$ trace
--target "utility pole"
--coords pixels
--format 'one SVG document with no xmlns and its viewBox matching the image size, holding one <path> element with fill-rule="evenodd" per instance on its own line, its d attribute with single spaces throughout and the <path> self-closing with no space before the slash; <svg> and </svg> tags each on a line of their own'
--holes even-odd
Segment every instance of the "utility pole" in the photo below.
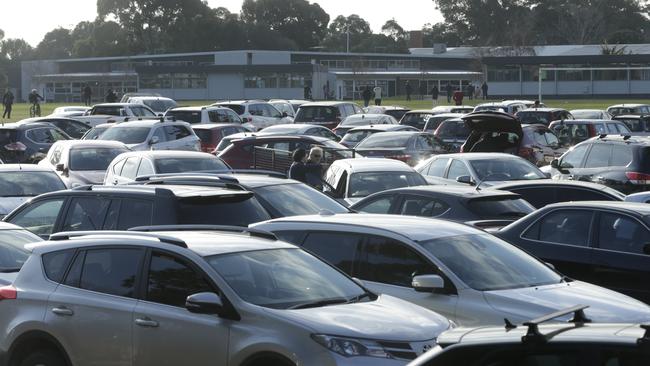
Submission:
<svg viewBox="0 0 650 366">
<path fill-rule="evenodd" d="M 348 24 L 346 28 L 347 41 L 346 45 L 347 45 L 346 49 L 348 54 L 349 52 L 350 54 L 350 24 Z"/>
</svg>

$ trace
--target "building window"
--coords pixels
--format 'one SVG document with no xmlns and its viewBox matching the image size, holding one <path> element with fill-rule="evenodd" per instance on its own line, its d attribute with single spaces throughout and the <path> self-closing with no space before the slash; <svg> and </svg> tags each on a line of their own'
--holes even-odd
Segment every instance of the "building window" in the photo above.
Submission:
<svg viewBox="0 0 650 366">
<path fill-rule="evenodd" d="M 172 78 L 171 74 L 145 74 L 140 76 L 140 89 L 172 89 Z"/>
<path fill-rule="evenodd" d="M 502 67 L 488 67 L 488 81 L 495 82 L 520 82 L 520 70 L 518 66 L 504 66 Z"/>
<path fill-rule="evenodd" d="M 540 70 L 540 66 L 534 65 L 526 65 L 522 67 L 522 81 L 535 81 L 535 82 L 539 81 Z M 542 81 L 555 81 L 555 70 L 541 70 Z M 554 67 L 551 65 L 541 65 L 541 67 Z"/>
<path fill-rule="evenodd" d="M 591 70 L 557 70 L 557 77 L 558 81 L 591 81 Z M 587 65 L 558 65 L 558 67 L 590 67 Z"/>
<path fill-rule="evenodd" d="M 173 88 L 178 89 L 205 89 L 207 86 L 207 78 L 205 74 L 182 73 L 178 73 L 173 75 Z"/>
<path fill-rule="evenodd" d="M 612 81 L 627 81 L 628 77 L 628 69 L 621 69 L 619 70 L 593 70 L 593 80 Z M 591 65 L 594 67 L 601 67 L 605 68 L 612 67 L 620 67 L 625 68 L 628 66 L 624 64 L 607 64 L 603 65 Z"/>
<path fill-rule="evenodd" d="M 245 76 L 244 84 L 245 88 L 278 88 L 278 78 L 276 74 L 263 74 L 261 75 L 249 75 Z"/>
</svg>

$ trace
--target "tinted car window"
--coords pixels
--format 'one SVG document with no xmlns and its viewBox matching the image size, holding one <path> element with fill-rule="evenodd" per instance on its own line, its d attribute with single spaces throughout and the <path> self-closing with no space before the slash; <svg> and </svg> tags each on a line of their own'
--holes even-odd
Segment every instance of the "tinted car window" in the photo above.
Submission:
<svg viewBox="0 0 650 366">
<path fill-rule="evenodd" d="M 353 274 L 354 263 L 356 258 L 359 246 L 363 239 L 362 235 L 346 233 L 310 233 L 305 240 L 303 246 L 307 250 L 317 255 L 324 260 L 342 270 L 349 275 Z"/>
<path fill-rule="evenodd" d="M 99 140 L 112 140 L 121 142 L 125 144 L 136 144 L 143 143 L 149 135 L 150 129 L 149 127 L 121 127 L 116 126 L 115 128 L 110 128 L 98 137 Z"/>
<path fill-rule="evenodd" d="M 449 160 L 448 158 L 438 158 L 440 159 L 435 159 L 429 166 L 428 171 L 426 172 L 426 176 L 427 175 L 439 177 L 443 177 Z"/>
<path fill-rule="evenodd" d="M 364 251 L 366 261 L 362 266 L 362 272 L 358 275 L 361 279 L 377 282 L 406 287 L 411 287 L 412 279 L 414 275 L 432 274 L 435 273 L 433 266 L 424 259 L 421 255 L 399 242 L 389 238 L 374 236 L 368 236 Z"/>
<path fill-rule="evenodd" d="M 351 174 L 349 186 L 349 197 L 364 197 L 374 193 L 390 189 L 397 188 L 419 185 L 426 185 L 426 181 L 419 173 L 411 172 L 365 172 Z"/>
<path fill-rule="evenodd" d="M 65 221 L 62 227 L 62 231 L 85 231 L 102 230 L 104 219 L 110 203 L 109 199 L 105 199 L 96 197 L 83 197 L 81 198 L 73 198 L 71 201 L 70 207 L 66 216 Z"/>
<path fill-rule="evenodd" d="M 164 130 L 167 136 L 167 141 L 172 141 L 184 138 L 191 135 L 191 134 L 186 127 L 182 126 L 174 125 L 176 126 L 166 126 L 165 125 Z"/>
<path fill-rule="evenodd" d="M 60 178 L 54 172 L 7 171 L 3 171 L 0 175 L 0 197 L 37 196 L 44 193 L 67 189 Z"/>
<path fill-rule="evenodd" d="M 600 200 L 609 201 L 616 200 L 610 196 L 595 189 L 580 188 L 568 187 L 560 187 L 557 190 L 557 202 L 582 201 Z"/>
<path fill-rule="evenodd" d="M 259 187 L 254 189 L 257 198 L 265 207 L 277 217 L 317 214 L 323 210 L 329 211 L 335 213 L 345 213 L 349 211 L 329 197 L 304 184 L 279 184 Z"/>
<path fill-rule="evenodd" d="M 25 208 L 10 220 L 11 223 L 20 226 L 37 235 L 45 236 L 51 234 L 64 201 L 64 198 L 53 199 L 36 203 Z"/>
<path fill-rule="evenodd" d="M 548 242 L 574 245 L 579 246 L 588 246 L 589 235 L 592 217 L 592 212 L 587 210 L 557 210 L 546 215 L 531 227 L 524 235 L 526 238 Z"/>
<path fill-rule="evenodd" d="M 411 195 L 405 195 L 401 204 L 399 213 L 402 215 L 406 215 L 428 217 L 433 217 L 438 216 L 444 213 L 449 209 L 449 205 L 445 202 L 441 200 L 426 197 Z"/>
<path fill-rule="evenodd" d="M 582 162 L 587 151 L 589 145 L 582 145 L 574 147 L 574 149 L 566 153 L 563 157 L 561 161 L 561 168 L 577 168 L 581 167 Z"/>
<path fill-rule="evenodd" d="M 534 211 L 534 207 L 521 198 L 510 196 L 498 196 L 494 197 L 490 197 L 473 199 L 468 202 L 468 209 L 482 219 L 486 220 L 495 219 L 518 219 Z"/>
<path fill-rule="evenodd" d="M 184 307 L 188 296 L 203 292 L 215 292 L 203 276 L 195 271 L 183 261 L 169 254 L 157 252 L 153 252 L 151 256 L 151 261 L 148 276 L 147 292 L 146 299 L 152 302 L 179 307 Z"/>
<path fill-rule="evenodd" d="M 70 170 L 77 171 L 87 171 L 98 170 L 105 171 L 114 158 L 120 154 L 128 151 L 123 148 L 77 148 L 71 150 L 69 160 L 70 160 L 69 165 Z"/>
<path fill-rule="evenodd" d="M 199 171 L 210 171 L 229 170 L 225 163 L 218 158 L 208 156 L 204 158 L 160 158 L 155 160 L 155 166 L 158 174 Z"/>
<path fill-rule="evenodd" d="M 76 250 L 70 249 L 72 250 L 66 250 L 47 253 L 42 256 L 43 267 L 46 275 L 49 279 L 57 283 L 62 281 L 63 277 L 68 266 Z"/>
<path fill-rule="evenodd" d="M 364 202 L 355 206 L 355 210 L 367 213 L 384 214 L 388 214 L 394 202 L 398 196 L 396 195 L 388 195 L 384 196 Z"/>
<path fill-rule="evenodd" d="M 136 278 L 142 261 L 143 251 L 139 249 L 98 249 L 87 251 L 80 280 L 79 287 L 87 290 L 125 297 L 133 297 L 134 293 Z"/>
<path fill-rule="evenodd" d="M 52 144 L 57 141 L 62 140 L 67 140 L 68 138 L 64 135 L 58 131 L 52 128 L 37 128 L 26 131 L 25 136 L 29 139 L 36 143 L 43 144 Z"/>
<path fill-rule="evenodd" d="M 175 110 L 171 110 L 164 115 L 167 117 L 174 117 L 178 121 L 183 121 L 192 124 L 196 124 L 201 123 L 201 111 L 195 111 Z M 212 115 L 213 111 L 210 111 L 210 122 L 218 122 L 217 120 L 213 120 Z"/>
<path fill-rule="evenodd" d="M 411 134 L 405 134 L 397 135 L 382 133 L 378 133 L 370 136 L 359 143 L 356 147 L 357 149 L 376 148 L 398 148 L 407 147 L 409 141 L 413 135 Z"/>
<path fill-rule="evenodd" d="M 459 177 L 464 176 L 470 176 L 470 173 L 468 169 L 464 163 L 458 160 L 453 160 L 449 169 L 449 170 L 447 178 L 450 179 L 455 180 Z"/>
<path fill-rule="evenodd" d="M 78 139 L 82 137 L 91 127 L 79 122 L 73 121 L 59 121 L 55 122 L 51 122 L 54 124 L 60 129 L 73 138 Z"/>
<path fill-rule="evenodd" d="M 228 196 L 224 195 L 213 199 L 202 197 L 195 199 L 180 200 L 177 218 L 179 224 L 211 224 L 241 226 L 247 226 L 253 223 L 267 220 L 271 218 L 257 200 L 244 195 L 236 195 Z"/>
<path fill-rule="evenodd" d="M 245 113 L 245 106 L 238 104 L 224 104 L 220 106 L 226 107 L 232 110 L 239 115 L 241 115 Z"/>
<path fill-rule="evenodd" d="M 479 180 L 485 181 L 524 180 L 542 179 L 546 177 L 539 169 L 524 159 L 516 158 L 505 159 L 497 158 L 492 159 L 484 159 L 470 160 L 469 162 L 476 174 Z"/>
<path fill-rule="evenodd" d="M 605 167 L 609 166 L 609 160 L 612 149 L 612 145 L 600 144 L 594 144 L 592 148 L 589 153 L 585 162 L 585 168 L 596 168 Z"/>
<path fill-rule="evenodd" d="M 340 115 L 338 109 L 335 107 L 307 107 L 301 106 L 295 118 L 295 122 L 322 122 L 333 121 Z"/>
<path fill-rule="evenodd" d="M 644 254 L 644 246 L 650 243 L 650 232 L 638 221 L 628 216 L 617 214 L 602 212 L 600 217 L 598 242 L 601 249 L 607 249 L 637 254 Z"/>
<path fill-rule="evenodd" d="M 153 205 L 151 201 L 135 200 L 122 200 L 119 218 L 117 226 L 117 230 L 125 230 L 134 227 L 151 225 L 152 221 L 152 213 Z"/>
<path fill-rule="evenodd" d="M 613 146 L 610 166 L 627 166 L 631 162 L 633 157 L 632 149 L 630 146 L 618 145 Z"/>
</svg>

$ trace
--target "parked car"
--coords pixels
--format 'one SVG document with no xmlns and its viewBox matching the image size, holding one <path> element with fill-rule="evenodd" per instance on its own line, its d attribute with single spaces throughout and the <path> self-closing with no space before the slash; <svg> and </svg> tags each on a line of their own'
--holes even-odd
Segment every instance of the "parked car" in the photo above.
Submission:
<svg viewBox="0 0 650 366">
<path fill-rule="evenodd" d="M 110 230 L 125 230 L 133 227 L 152 225 L 174 225 L 197 224 L 246 226 L 251 223 L 266 220 L 271 218 L 250 191 L 224 183 L 218 187 L 182 185 L 167 185 L 163 187 L 134 185 L 100 186 L 87 186 L 76 189 L 43 194 L 22 205 L 5 217 L 4 221 L 20 226 L 45 239 L 53 233 L 69 231 Z"/>
<path fill-rule="evenodd" d="M 552 161 L 550 173 L 554 179 L 588 181 L 603 184 L 627 194 L 650 190 L 650 165 L 647 161 L 650 157 L 650 137 L 609 136 L 592 138 L 575 146 L 558 159 Z"/>
<path fill-rule="evenodd" d="M 252 131 L 257 128 L 251 123 L 244 123 L 241 117 L 231 109 L 223 106 L 203 106 L 201 107 L 178 107 L 168 110 L 165 114 L 165 118 L 189 123 L 192 125 L 220 123 L 240 125 L 248 131 Z"/>
<path fill-rule="evenodd" d="M 200 151 L 200 140 L 191 127 L 191 125 L 185 122 L 177 122 L 161 120 L 142 120 L 119 124 L 114 126 L 98 136 L 97 140 L 114 141 L 122 142 L 132 150 L 136 151 L 153 150 L 179 150 Z"/>
<path fill-rule="evenodd" d="M 483 187 L 489 187 L 504 181 L 521 180 L 532 180 L 547 179 L 546 175 L 530 162 L 520 157 L 509 154 L 499 153 L 463 153 L 457 154 L 437 155 L 417 165 L 414 169 L 424 176 L 430 184 L 439 185 L 455 185 L 460 184 L 479 185 Z"/>
<path fill-rule="evenodd" d="M 528 203 L 518 195 L 510 192 L 487 189 L 477 190 L 471 187 L 440 186 L 423 186 L 393 189 L 377 193 L 367 197 L 351 206 L 351 210 L 364 213 L 405 215 L 444 219 L 468 224 L 483 228 L 495 228 L 504 226 L 534 211 L 534 207 Z"/>
<path fill-rule="evenodd" d="M 0 158 L 5 164 L 16 163 L 36 163 L 45 157 L 51 146 L 56 142 L 62 140 L 71 140 L 72 138 L 53 125 L 48 123 L 8 123 L 0 126 Z"/>
<path fill-rule="evenodd" d="M 461 147 L 461 152 L 502 152 L 514 154 L 518 154 L 523 137 L 523 131 L 520 122 L 512 115 L 504 112 L 492 111 L 483 111 L 479 112 L 470 113 L 462 117 L 466 125 L 471 131 L 470 135 Z"/>
<path fill-rule="evenodd" d="M 532 163 L 538 166 L 548 165 L 552 161 L 560 156 L 568 150 L 561 144 L 559 138 L 546 126 L 539 124 L 522 124 L 523 140 L 519 148 L 518 155 L 528 160 Z"/>
<path fill-rule="evenodd" d="M 380 157 L 398 160 L 406 163 L 411 166 L 415 166 L 421 161 L 426 159 L 433 155 L 449 153 L 450 151 L 449 147 L 439 139 L 428 133 L 412 131 L 399 131 L 397 132 L 387 132 L 371 135 L 356 145 L 355 150 L 363 156 L 368 157 Z"/>
<path fill-rule="evenodd" d="M 422 130 L 426 132 L 435 132 L 443 122 L 452 119 L 459 119 L 465 114 L 461 113 L 440 113 L 442 114 L 437 114 L 429 118 L 426 122 Z"/>
<path fill-rule="evenodd" d="M 431 109 L 431 110 L 434 114 L 451 113 L 456 113 L 465 114 L 473 112 L 475 108 L 474 106 L 464 105 L 460 106 L 450 105 L 447 105 L 443 106 L 437 106 Z"/>
<path fill-rule="evenodd" d="M 650 289 L 646 280 L 650 277 L 650 207 L 643 203 L 585 201 L 560 203 L 549 205 L 500 230 L 496 234 L 505 240 L 552 264 L 561 272 L 573 278 L 593 283 L 623 293 L 650 304 Z"/>
<path fill-rule="evenodd" d="M 51 148 L 46 157 L 37 164 L 56 172 L 68 188 L 72 188 L 83 185 L 94 184 L 102 184 L 110 163 L 116 156 L 129 151 L 128 147 L 122 143 L 113 141 L 73 140 L 57 141 Z"/>
<path fill-rule="evenodd" d="M 331 164 L 325 174 L 325 192 L 347 206 L 351 205 L 372 194 L 389 189 L 396 188 L 423 185 L 427 185 L 426 180 L 412 168 L 403 162 L 391 159 L 383 159 L 368 158 L 364 159 L 343 159 L 335 161 Z"/>
<path fill-rule="evenodd" d="M 59 176 L 51 169 L 32 164 L 0 164 L 0 220 L 23 203 L 38 195 L 50 192 L 67 189 L 65 185 Z"/>
<path fill-rule="evenodd" d="M 126 184 L 134 182 L 136 178 L 161 174 L 207 171 L 229 171 L 230 167 L 220 159 L 211 154 L 201 152 L 185 151 L 157 151 L 144 151 L 126 152 L 121 154 L 110 161 L 105 171 L 105 178 L 97 184 L 109 185 Z"/>
<path fill-rule="evenodd" d="M 24 247 L 27 244 L 42 241 L 39 237 L 15 225 L 0 222 L 0 286 L 10 285 L 15 279 L 18 273 L 31 253 Z"/>
<path fill-rule="evenodd" d="M 256 135 L 258 136 L 281 135 L 289 136 L 296 135 L 306 135 L 311 136 L 324 137 L 334 141 L 339 141 L 340 137 L 338 136 L 331 130 L 325 127 L 317 125 L 301 124 L 284 124 L 278 125 L 270 126 L 259 131 Z"/>
<path fill-rule="evenodd" d="M 589 365 L 639 365 L 650 364 L 650 354 L 644 351 L 644 347 L 650 340 L 648 326 L 636 324 L 592 324 L 584 314 L 584 310 L 589 307 L 577 305 L 539 318 L 526 321 L 523 326 L 510 323 L 498 327 L 464 328 L 455 331 L 451 330 L 442 334 L 438 339 L 438 346 L 412 362 L 408 366 L 491 365 L 579 365 L 583 363 Z M 567 318 L 573 313 L 570 323 L 556 323 Z M 552 320 L 556 324 L 543 324 Z"/>
<path fill-rule="evenodd" d="M 568 111 L 573 115 L 575 119 L 580 120 L 611 120 L 612 116 L 606 110 L 592 109 L 576 109 Z"/>
<path fill-rule="evenodd" d="M 240 116 L 244 124 L 249 124 L 251 130 L 256 131 L 272 125 L 279 124 L 293 123 L 293 119 L 286 114 L 279 111 L 272 105 L 265 101 L 258 100 L 236 101 L 219 102 L 212 105 L 230 108 L 232 110 Z"/>
<path fill-rule="evenodd" d="M 400 106 L 372 106 L 372 105 L 364 109 L 366 114 L 383 114 L 392 116 L 397 121 L 401 120 L 401 119 L 406 113 L 410 111 L 410 109 Z"/>
<path fill-rule="evenodd" d="M 433 113 L 431 109 L 424 109 L 420 110 L 413 110 L 406 112 L 403 116 L 399 121 L 399 124 L 404 125 L 411 126 L 419 130 L 423 131 L 426 124 L 428 120 L 432 118 L 435 114 Z"/>
<path fill-rule="evenodd" d="M 286 112 L 289 117 L 294 119 L 300 106 L 303 104 L 309 103 L 311 101 L 303 100 L 292 100 L 276 99 L 272 99 L 268 101 L 281 112 Z"/>
<path fill-rule="evenodd" d="M 504 317 L 516 324 L 579 303 L 591 306 L 584 313 L 595 322 L 622 322 L 631 323 L 646 322 L 650 317 L 650 306 L 622 294 L 594 285 L 566 278 L 548 265 L 513 245 L 491 235 L 482 230 L 458 223 L 435 219 L 407 216 L 363 214 L 340 214 L 282 218 L 256 224 L 253 228 L 271 231 L 283 239 L 307 249 L 353 277 L 360 279 L 373 291 L 407 300 L 435 311 L 462 326 L 495 325 L 504 323 Z"/>
<path fill-rule="evenodd" d="M 49 123 L 55 126 L 61 130 L 74 139 L 79 139 L 92 128 L 82 122 L 73 119 L 61 117 L 47 117 L 40 117 L 27 119 L 19 121 L 22 123 Z"/>
<path fill-rule="evenodd" d="M 407 125 L 379 124 L 355 127 L 348 130 L 339 143 L 349 148 L 353 148 L 366 138 L 376 133 L 384 132 L 407 131 L 419 132 L 420 131 L 411 126 Z"/>
<path fill-rule="evenodd" d="M 620 115 L 643 115 L 650 114 L 650 105 L 646 104 L 620 104 L 616 105 L 613 105 L 607 108 L 607 112 L 614 117 Z"/>
<path fill-rule="evenodd" d="M 271 135 L 269 136 L 253 136 L 245 138 L 231 140 L 229 145 L 217 155 L 234 169 L 264 169 L 286 173 L 292 162 L 291 153 L 299 148 L 308 150 L 315 146 L 320 147 L 324 150 L 324 163 L 329 163 L 334 160 L 353 157 L 353 152 L 342 145 L 327 138 L 305 135 L 295 136 Z"/>
<path fill-rule="evenodd" d="M 441 140 L 450 147 L 450 152 L 459 152 L 461 147 L 465 142 L 471 133 L 471 131 L 467 126 L 464 120 L 460 118 L 448 118 L 441 122 L 438 127 L 434 132 L 434 136 Z"/>
<path fill-rule="evenodd" d="M 303 123 L 320 125 L 333 130 L 342 121 L 347 117 L 354 114 L 360 114 L 364 113 L 362 109 L 354 103 L 348 102 L 312 102 L 301 105 L 294 120 L 294 123 Z"/>
<path fill-rule="evenodd" d="M 150 108 L 154 113 L 159 114 L 163 114 L 170 109 L 178 106 L 177 102 L 173 99 L 164 97 L 144 96 L 135 96 L 129 97 L 126 101 L 127 103 L 131 103 L 144 105 Z"/>
<path fill-rule="evenodd" d="M 614 120 L 619 121 L 625 124 L 630 131 L 635 134 L 641 134 L 650 135 L 650 115 L 629 115 L 621 114 L 611 118 Z M 625 133 L 624 131 L 620 133 Z"/>
<path fill-rule="evenodd" d="M 630 130 L 626 124 L 620 121 L 608 120 L 584 120 L 569 120 L 552 122 L 549 127 L 556 135 L 562 145 L 575 145 L 592 137 L 598 136 L 602 134 L 631 134 Z"/>
<path fill-rule="evenodd" d="M 528 108 L 534 108 L 537 102 L 537 108 L 546 108 L 547 106 L 543 103 L 538 100 L 505 100 L 502 102 L 507 103 L 519 103 L 523 104 Z"/>
<path fill-rule="evenodd" d="M 545 179 L 541 180 L 513 181 L 492 185 L 491 188 L 515 193 L 521 196 L 536 208 L 541 208 L 547 205 L 560 202 L 579 201 L 623 201 L 626 197 L 623 193 L 603 185 L 589 182 L 573 181 Z"/>
<path fill-rule="evenodd" d="M 184 365 L 191 353 L 192 365 L 244 365 L 248 366 L 347 365 L 354 363 L 387 366 L 403 365 L 433 346 L 438 335 L 452 326 L 450 322 L 437 314 L 394 297 L 375 294 L 316 257 L 287 243 L 276 240 L 272 234 L 244 228 L 216 231 L 186 232 L 184 227 L 154 228 L 144 232 L 102 232 L 54 235 L 52 241 L 37 246 L 12 285 L 4 288 L 0 310 L 4 315 L 0 321 L 0 331 L 8 335 L 0 340 L 0 351 L 11 364 L 36 365 L 89 365 L 108 363 L 154 365 L 166 364 Z M 83 330 L 88 321 L 92 321 L 92 329 Z"/>
<path fill-rule="evenodd" d="M 46 117 L 58 117 L 71 118 L 84 115 L 88 111 L 92 108 L 91 107 L 85 106 L 62 106 L 54 109 L 51 114 Z"/>
<path fill-rule="evenodd" d="M 115 126 L 115 123 L 104 123 L 106 124 L 101 124 L 94 127 L 87 131 L 81 138 L 81 140 L 96 140 L 102 134 L 107 130 L 112 127 Z"/>
<path fill-rule="evenodd" d="M 213 152 L 219 144 L 225 137 L 240 133 L 248 132 L 249 130 L 240 124 L 232 123 L 207 123 L 203 124 L 198 124 L 192 125 L 192 129 L 199 138 L 201 143 L 201 151 L 209 153 Z"/>
<path fill-rule="evenodd" d="M 333 131 L 336 135 L 342 137 L 351 129 L 355 127 L 371 125 L 398 125 L 398 121 L 393 117 L 388 115 L 382 114 L 355 114 L 347 117 L 336 126 Z"/>
<path fill-rule="evenodd" d="M 540 124 L 548 127 L 551 122 L 561 120 L 572 120 L 576 118 L 567 110 L 559 108 L 528 108 L 517 111 L 514 115 L 520 120 L 522 124 Z"/>
<path fill-rule="evenodd" d="M 526 105 L 519 101 L 504 101 L 502 102 L 495 102 L 483 103 L 478 105 L 474 108 L 473 112 L 483 112 L 487 111 L 498 112 L 502 112 L 507 113 L 514 116 L 518 111 L 522 110 L 527 109 Z"/>
<path fill-rule="evenodd" d="M 104 103 L 95 105 L 83 116 L 75 117 L 75 119 L 84 123 L 91 127 L 105 123 L 112 123 L 144 119 L 156 118 L 158 115 L 148 107 L 142 104 L 120 103 Z"/>
<path fill-rule="evenodd" d="M 127 103 L 130 98 L 137 97 L 162 97 L 162 95 L 158 93 L 150 92 L 130 92 L 128 93 L 124 93 L 120 99 L 119 103 Z"/>
<path fill-rule="evenodd" d="M 649 203 L 650 203 L 650 194 L 649 190 L 644 192 L 640 192 L 628 195 L 625 195 L 624 201 L 628 202 Z"/>
</svg>

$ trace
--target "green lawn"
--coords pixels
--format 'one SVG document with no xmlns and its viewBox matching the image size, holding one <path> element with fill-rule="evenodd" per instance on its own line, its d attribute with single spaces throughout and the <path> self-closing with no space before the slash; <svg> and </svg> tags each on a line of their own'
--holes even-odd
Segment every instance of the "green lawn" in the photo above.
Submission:
<svg viewBox="0 0 650 366">
<path fill-rule="evenodd" d="M 650 103 L 650 100 L 634 99 L 570 99 L 566 100 L 560 99 L 544 99 L 543 101 L 547 106 L 569 109 L 606 109 L 609 105 L 624 103 Z M 419 100 L 415 96 L 412 101 L 407 101 L 403 99 L 393 98 L 388 98 L 383 100 L 383 105 L 398 105 L 406 107 L 410 109 L 428 109 L 432 107 L 432 101 L 429 99 Z M 21 120 L 29 117 L 29 104 L 25 103 L 18 103 L 13 106 L 12 119 L 2 119 L 1 123 L 13 122 Z M 71 104 L 61 103 L 43 103 L 41 106 L 43 116 L 50 114 L 54 108 Z M 186 106 L 206 105 L 214 102 L 212 101 L 180 101 L 179 104 Z M 469 105 L 474 105 L 484 102 L 481 100 L 466 100 L 464 104 Z M 447 105 L 445 96 L 439 99 L 438 105 Z M 363 101 L 356 101 L 360 106 Z M 491 101 L 500 101 L 498 100 L 488 100 Z"/>
</svg>

